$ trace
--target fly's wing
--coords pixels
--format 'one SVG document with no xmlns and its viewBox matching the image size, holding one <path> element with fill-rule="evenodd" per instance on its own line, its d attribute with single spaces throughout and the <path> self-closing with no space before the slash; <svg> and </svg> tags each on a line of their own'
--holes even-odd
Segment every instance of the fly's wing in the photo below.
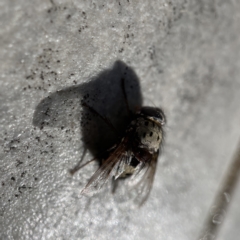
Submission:
<svg viewBox="0 0 240 240">
<path fill-rule="evenodd" d="M 107 182 L 107 180 L 113 176 L 117 176 L 120 174 L 123 163 L 127 161 L 129 159 L 129 155 L 127 151 L 125 146 L 121 144 L 119 144 L 116 148 L 111 154 L 103 163 L 101 167 L 96 171 L 87 184 L 81 192 L 81 194 L 92 194 L 96 192 L 101 189 L 103 185 Z"/>
<path fill-rule="evenodd" d="M 133 198 L 135 203 L 140 206 L 146 201 L 149 196 L 150 193 L 152 188 L 154 177 L 156 169 L 157 161 L 158 157 L 158 153 L 155 153 L 149 161 L 145 163 L 141 162 L 135 172 L 131 178 L 129 182 L 129 193 L 134 194 Z"/>
</svg>

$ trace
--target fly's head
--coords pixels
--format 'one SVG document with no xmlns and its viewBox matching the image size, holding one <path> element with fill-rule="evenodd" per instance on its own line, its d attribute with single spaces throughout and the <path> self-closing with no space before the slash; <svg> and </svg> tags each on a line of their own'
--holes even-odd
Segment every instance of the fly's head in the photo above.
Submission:
<svg viewBox="0 0 240 240">
<path fill-rule="evenodd" d="M 166 118 L 164 113 L 160 108 L 150 107 L 142 107 L 139 112 L 138 115 L 139 115 L 150 120 L 151 121 L 152 121 L 161 126 L 165 125 L 166 121 Z"/>
</svg>

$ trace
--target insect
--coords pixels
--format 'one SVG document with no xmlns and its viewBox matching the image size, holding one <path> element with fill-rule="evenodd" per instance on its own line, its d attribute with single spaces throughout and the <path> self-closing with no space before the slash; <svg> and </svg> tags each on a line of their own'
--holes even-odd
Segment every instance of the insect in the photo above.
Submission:
<svg viewBox="0 0 240 240">
<path fill-rule="evenodd" d="M 138 204 L 141 205 L 145 202 L 149 195 L 152 187 L 153 182 L 158 158 L 164 138 L 164 131 L 163 127 L 166 122 L 165 114 L 160 108 L 152 107 L 141 107 L 135 112 L 130 111 L 125 90 L 124 79 L 122 79 L 122 87 L 125 101 L 130 117 L 130 122 L 123 135 L 120 137 L 118 142 L 103 154 L 105 156 L 101 159 L 101 165 L 97 171 L 92 176 L 80 194 L 89 194 L 97 191 L 110 179 L 117 180 L 130 177 L 129 185 L 138 192 L 136 197 Z M 99 114 L 90 106 L 83 102 L 82 105 L 101 117 L 108 124 L 114 128 L 111 124 L 109 120 Z M 76 167 L 70 171 L 72 174 L 87 164 L 96 159 L 94 159 L 78 167 Z"/>
</svg>

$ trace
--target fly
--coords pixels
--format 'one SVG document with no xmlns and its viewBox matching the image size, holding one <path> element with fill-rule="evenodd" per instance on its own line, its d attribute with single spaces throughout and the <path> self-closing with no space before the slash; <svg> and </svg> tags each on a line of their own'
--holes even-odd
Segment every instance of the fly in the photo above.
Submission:
<svg viewBox="0 0 240 240">
<path fill-rule="evenodd" d="M 122 81 L 122 87 L 125 101 L 130 117 L 130 123 L 126 129 L 124 134 L 115 145 L 105 152 L 100 160 L 101 165 L 97 171 L 93 175 L 81 192 L 81 194 L 87 194 L 96 192 L 110 179 L 116 181 L 120 179 L 130 177 L 130 184 L 137 192 L 136 199 L 140 206 L 145 202 L 149 195 L 152 187 L 158 158 L 164 138 L 164 132 L 163 127 L 166 121 L 164 113 L 160 108 L 152 107 L 142 107 L 135 112 L 130 111 L 125 90 L 124 78 Z M 95 111 L 93 108 L 84 102 L 82 102 L 82 105 L 94 113 L 99 115 L 114 131 L 116 130 L 109 120 Z M 73 174 L 81 168 L 96 159 L 92 159 L 81 166 L 77 166 L 69 172 Z"/>
</svg>

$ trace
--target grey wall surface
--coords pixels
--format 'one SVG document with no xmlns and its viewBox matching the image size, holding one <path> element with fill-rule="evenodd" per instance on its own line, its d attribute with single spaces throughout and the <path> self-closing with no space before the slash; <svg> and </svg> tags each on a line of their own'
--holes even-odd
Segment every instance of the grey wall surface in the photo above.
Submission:
<svg viewBox="0 0 240 240">
<path fill-rule="evenodd" d="M 0 188 L 0 239 L 162 239 L 166 240 L 219 239 L 237 240 L 239 235 L 240 213 L 238 205 L 240 198 L 240 188 L 237 184 L 235 196 L 229 196 L 230 202 L 228 210 L 219 214 L 216 224 L 221 227 L 217 237 L 207 232 L 203 237 L 199 236 L 218 190 L 229 166 L 240 136 L 240 33 L 239 29 L 240 9 L 240 2 L 235 0 L 225 1 L 221 0 L 135 1 L 99 1 L 55 0 L 49 1 L 11 0 L 0 0 Z M 98 167 L 97 163 L 87 166 L 72 177 L 67 171 L 78 163 L 83 151 L 80 99 L 88 92 L 103 113 L 108 114 L 108 106 L 113 112 L 114 104 L 109 99 L 118 101 L 119 90 L 109 76 L 111 74 L 117 78 L 123 73 L 121 67 L 112 73 L 113 66 L 118 60 L 135 74 L 141 90 L 143 104 L 161 106 L 167 115 L 166 138 L 163 153 L 159 160 L 152 192 L 147 202 L 139 209 L 132 208 L 131 203 L 119 204 L 117 200 L 111 193 L 108 185 L 91 198 L 80 196 L 80 192 L 89 178 Z M 97 131 L 89 129 L 90 138 Z M 86 160 L 91 159 L 91 154 L 87 153 Z M 103 93 L 93 96 L 100 89 Z M 109 82 L 104 81 L 105 73 Z M 131 95 L 131 87 L 126 91 Z"/>
</svg>

